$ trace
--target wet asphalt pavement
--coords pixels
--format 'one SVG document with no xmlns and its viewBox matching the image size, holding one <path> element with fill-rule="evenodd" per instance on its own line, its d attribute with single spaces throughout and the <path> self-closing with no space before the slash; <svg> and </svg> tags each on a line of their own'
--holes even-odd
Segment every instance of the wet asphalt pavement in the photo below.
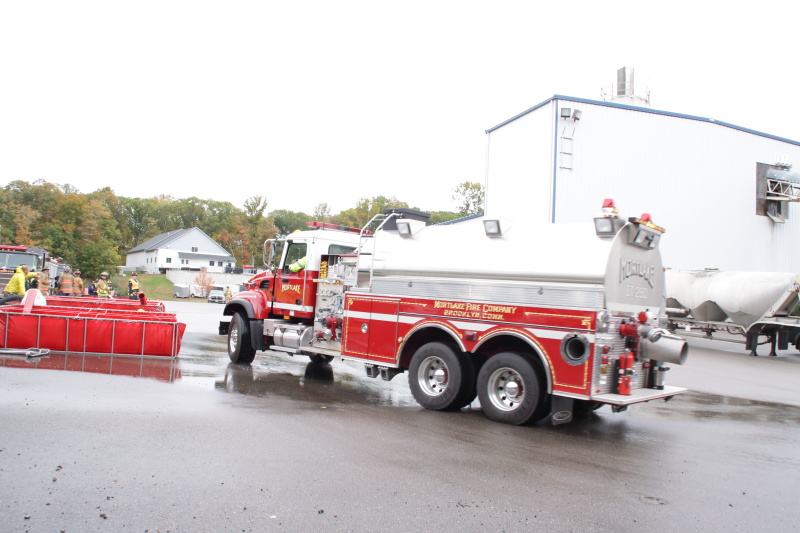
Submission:
<svg viewBox="0 0 800 533">
<path fill-rule="evenodd" d="M 614 415 L 606 408 L 566 426 L 515 427 L 493 423 L 483 416 L 478 403 L 457 413 L 424 411 L 411 398 L 405 373 L 388 382 L 367 378 L 361 364 L 338 360 L 322 366 L 284 355 L 259 354 L 250 368 L 228 364 L 224 338 L 215 334 L 222 307 L 198 302 L 169 302 L 166 307 L 188 325 L 179 360 L 59 355 L 32 364 L 6 356 L 0 376 L 0 530 L 9 532 L 160 531 L 571 531 L 792 531 L 800 522 L 796 499 L 800 470 L 800 352 L 784 351 L 777 357 L 749 357 L 740 345 L 694 340 L 687 365 L 671 369 L 668 383 L 693 389 L 667 403 L 651 402 Z"/>
</svg>

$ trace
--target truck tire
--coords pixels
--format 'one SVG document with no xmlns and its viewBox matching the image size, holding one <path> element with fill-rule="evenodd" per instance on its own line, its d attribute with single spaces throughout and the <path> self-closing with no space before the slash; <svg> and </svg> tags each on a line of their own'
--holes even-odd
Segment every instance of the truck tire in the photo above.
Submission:
<svg viewBox="0 0 800 533">
<path fill-rule="evenodd" d="M 468 405 L 475 397 L 475 374 L 472 362 L 465 354 L 458 352 L 449 345 L 439 342 L 432 342 L 422 346 L 414 355 L 409 366 L 409 386 L 416 401 L 424 408 L 434 410 L 456 410 Z"/>
<path fill-rule="evenodd" d="M 248 318 L 242 313 L 236 313 L 233 317 L 229 328 L 228 337 L 228 352 L 230 360 L 234 363 L 243 364 L 250 364 L 254 360 L 256 352 L 252 345 Z"/>
<path fill-rule="evenodd" d="M 543 388 L 540 374 L 529 359 L 519 353 L 511 352 L 502 352 L 488 359 L 481 369 L 477 381 L 479 399 L 484 412 L 491 420 L 514 425 L 523 425 L 541 418 L 546 403 L 542 393 Z"/>
</svg>

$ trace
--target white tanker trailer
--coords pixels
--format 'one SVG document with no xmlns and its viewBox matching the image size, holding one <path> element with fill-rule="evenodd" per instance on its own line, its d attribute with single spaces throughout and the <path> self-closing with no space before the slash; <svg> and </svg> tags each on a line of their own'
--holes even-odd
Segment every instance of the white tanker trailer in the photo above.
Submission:
<svg viewBox="0 0 800 533">
<path fill-rule="evenodd" d="M 777 356 L 776 347 L 785 351 L 792 344 L 800 351 L 800 274 L 781 272 L 729 272 L 713 270 L 695 270 L 691 271 L 667 270 L 665 274 L 666 281 L 667 311 L 671 330 L 690 334 L 696 332 L 708 338 L 713 338 L 713 334 L 720 331 L 745 337 L 743 341 L 752 355 L 756 356 L 758 344 L 771 343 L 770 356 Z"/>
</svg>

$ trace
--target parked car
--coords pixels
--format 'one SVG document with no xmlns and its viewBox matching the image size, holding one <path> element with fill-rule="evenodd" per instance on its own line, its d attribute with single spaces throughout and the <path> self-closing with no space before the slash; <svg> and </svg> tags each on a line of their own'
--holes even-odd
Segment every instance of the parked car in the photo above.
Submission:
<svg viewBox="0 0 800 533">
<path fill-rule="evenodd" d="M 224 286 L 214 286 L 210 292 L 208 298 L 209 303 L 225 303 L 225 290 L 226 290 Z"/>
</svg>

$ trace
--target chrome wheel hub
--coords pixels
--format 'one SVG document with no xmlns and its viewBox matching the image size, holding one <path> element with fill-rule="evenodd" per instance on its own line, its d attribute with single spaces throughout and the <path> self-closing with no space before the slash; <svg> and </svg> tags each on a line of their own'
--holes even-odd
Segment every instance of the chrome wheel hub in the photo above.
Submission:
<svg viewBox="0 0 800 533">
<path fill-rule="evenodd" d="M 229 349 L 231 353 L 235 352 L 238 345 L 238 334 L 239 336 L 238 328 L 234 326 L 230 331 L 229 340 Z"/>
<path fill-rule="evenodd" d="M 423 361 L 419 368 L 417 377 L 420 388 L 427 394 L 433 396 L 441 395 L 447 389 L 449 382 L 449 370 L 446 364 L 439 357 L 429 357 Z"/>
<path fill-rule="evenodd" d="M 511 411 L 515 409 L 524 401 L 525 395 L 525 386 L 522 377 L 513 369 L 507 367 L 495 370 L 491 375 L 488 381 L 488 396 L 492 404 L 497 408 L 504 411 Z"/>
</svg>

